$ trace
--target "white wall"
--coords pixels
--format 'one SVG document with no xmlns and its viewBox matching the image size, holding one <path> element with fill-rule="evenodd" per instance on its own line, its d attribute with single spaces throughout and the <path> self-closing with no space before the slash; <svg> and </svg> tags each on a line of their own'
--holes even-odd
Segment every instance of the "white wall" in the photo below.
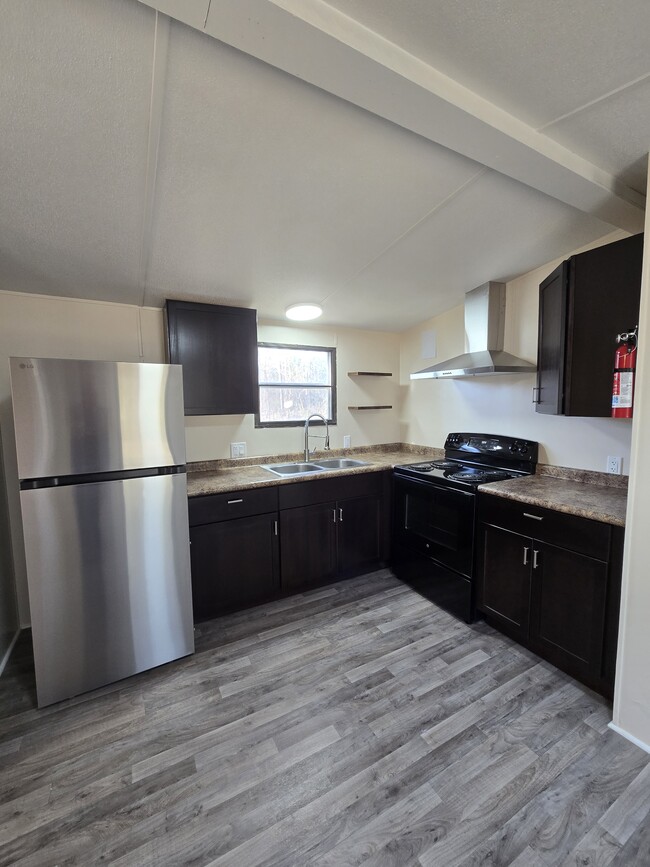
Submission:
<svg viewBox="0 0 650 867">
<path fill-rule="evenodd" d="M 8 542 L 9 530 L 0 510 L 0 538 L 5 556 L 0 559 L 0 657 L 15 628 L 10 546 L 13 550 L 13 564 L 20 622 L 23 627 L 29 623 L 29 613 L 11 407 L 8 358 L 13 355 L 157 362 L 165 360 L 163 314 L 160 309 L 0 291 L 0 429 L 3 439 L 11 547 Z M 352 436 L 352 446 L 399 441 L 399 335 L 349 329 L 297 328 L 260 323 L 259 338 L 263 341 L 332 346 L 337 348 L 338 424 L 331 429 L 331 447 L 341 447 L 344 433 Z M 299 452 L 302 447 L 302 431 L 298 429 L 255 429 L 253 416 L 194 417 L 186 419 L 187 460 L 192 461 L 229 457 L 229 442 L 247 442 L 249 456 L 288 452 Z M 391 379 L 349 378 L 346 372 L 360 369 L 375 369 L 394 373 Z M 349 412 L 348 405 L 372 403 L 393 404 L 394 411 Z"/>
<path fill-rule="evenodd" d="M 624 732 L 641 742 L 650 752 L 650 631 L 648 627 L 650 612 L 650 559 L 648 555 L 648 529 L 650 525 L 650 456 L 647 433 L 650 429 L 650 350 L 644 336 L 650 334 L 650 210 L 646 210 L 646 216 L 642 295 L 639 329 L 640 336 L 635 393 L 635 416 L 632 440 L 632 473 L 630 481 L 626 529 L 619 642 L 614 710 L 614 723 Z M 650 171 L 648 193 L 650 197 Z"/>
<path fill-rule="evenodd" d="M 532 399 L 532 389 L 535 384 L 535 374 L 509 374 L 453 380 L 409 380 L 409 374 L 465 351 L 463 309 L 461 305 L 405 333 L 402 340 L 400 371 L 401 382 L 408 389 L 402 405 L 404 441 L 442 447 L 446 433 L 454 429 L 511 435 L 540 442 L 540 462 L 575 468 L 604 471 L 607 455 L 623 456 L 623 473 L 629 472 L 632 421 L 626 420 L 579 418 L 536 414 Z M 505 350 L 536 363 L 539 284 L 562 260 L 556 260 L 509 282 L 507 287 Z M 433 331 L 436 342 L 436 357 L 423 357 L 423 336 Z M 616 232 L 591 247 L 623 238 L 624 233 Z"/>
</svg>

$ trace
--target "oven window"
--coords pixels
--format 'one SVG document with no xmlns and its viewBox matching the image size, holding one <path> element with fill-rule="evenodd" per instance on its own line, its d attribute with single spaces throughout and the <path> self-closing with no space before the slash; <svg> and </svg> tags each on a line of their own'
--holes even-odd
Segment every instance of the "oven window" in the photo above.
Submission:
<svg viewBox="0 0 650 867">
<path fill-rule="evenodd" d="M 405 529 L 452 551 L 456 551 L 462 541 L 462 529 L 459 522 L 465 517 L 463 513 L 449 497 L 437 492 L 424 493 L 419 492 L 407 492 L 406 499 Z"/>
<path fill-rule="evenodd" d="M 426 482 L 400 479 L 396 481 L 396 506 L 397 530 L 400 543 L 423 553 L 447 567 L 468 576 L 472 570 L 475 500 L 475 495 L 439 487 Z"/>
</svg>

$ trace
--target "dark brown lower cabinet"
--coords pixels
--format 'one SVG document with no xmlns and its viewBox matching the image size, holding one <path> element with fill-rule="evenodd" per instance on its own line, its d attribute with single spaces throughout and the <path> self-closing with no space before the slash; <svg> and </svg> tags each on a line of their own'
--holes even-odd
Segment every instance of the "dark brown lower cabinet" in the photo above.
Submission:
<svg viewBox="0 0 650 867">
<path fill-rule="evenodd" d="M 190 528 L 190 544 L 194 621 L 210 619 L 223 613 L 256 604 L 277 594 L 279 590 L 279 537 L 276 488 L 191 498 L 189 502 Z M 254 512 L 273 508 L 258 515 Z"/>
<path fill-rule="evenodd" d="M 341 576 L 359 574 L 367 568 L 377 564 L 382 560 L 381 541 L 381 534 L 383 510 L 383 500 L 380 495 L 347 499 L 338 503 L 338 520 L 337 527 L 338 549 L 338 571 Z"/>
<path fill-rule="evenodd" d="M 572 674 L 587 683 L 598 684 L 600 680 L 604 647 L 605 612 L 608 576 L 608 564 L 577 553 L 533 540 L 533 553 L 536 565 L 532 572 L 529 636 L 531 648 L 559 667 L 569 669 Z"/>
<path fill-rule="evenodd" d="M 489 495 L 481 495 L 479 501 L 479 535 L 477 581 L 477 607 L 490 623 L 587 685 L 608 696 L 613 693 L 621 573 L 622 529 L 549 510 L 529 507 Z M 524 535 L 521 531 L 534 526 L 535 535 Z"/>
<path fill-rule="evenodd" d="M 526 564 L 524 558 L 525 547 L 523 537 L 499 527 L 484 525 L 482 532 L 482 544 L 483 548 L 482 569 L 479 575 L 478 602 L 481 611 L 492 616 L 506 627 L 512 636 L 521 640 L 527 638 L 530 600 L 530 566 Z M 530 543 L 527 548 L 530 556 Z"/>
<path fill-rule="evenodd" d="M 286 590 L 300 589 L 310 585 L 322 584 L 334 580 L 337 576 L 336 537 L 336 525 L 333 519 L 337 503 L 331 502 L 284 510 L 281 514 L 281 564 L 282 588 Z"/>
<path fill-rule="evenodd" d="M 283 590 L 299 590 L 369 571 L 388 559 L 389 521 L 389 497 L 390 473 L 377 472 L 351 476 L 311 480 L 281 487 L 279 491 L 280 514 L 281 582 Z"/>
<path fill-rule="evenodd" d="M 225 612 L 255 604 L 274 594 L 279 587 L 278 574 L 278 538 L 275 534 L 277 515 L 271 514 L 238 519 L 191 528 L 191 558 L 194 616 L 197 621 L 211 618 Z"/>
<path fill-rule="evenodd" d="M 223 613 L 257 604 L 272 597 L 327 583 L 376 568 L 388 559 L 390 516 L 390 471 L 348 476 L 321 477 L 317 480 L 189 498 L 189 507 L 194 621 L 210 619 Z"/>
</svg>

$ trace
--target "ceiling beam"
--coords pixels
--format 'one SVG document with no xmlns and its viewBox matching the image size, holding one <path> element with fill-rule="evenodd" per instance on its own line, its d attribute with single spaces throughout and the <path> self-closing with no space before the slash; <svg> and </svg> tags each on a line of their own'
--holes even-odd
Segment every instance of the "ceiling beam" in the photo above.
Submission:
<svg viewBox="0 0 650 867">
<path fill-rule="evenodd" d="M 633 232 L 643 231 L 645 197 L 618 182 L 616 178 L 456 82 L 320 0 L 193 0 L 202 7 L 194 10 L 193 22 L 188 20 L 186 0 L 140 0 L 252 56 L 445 147 L 617 227 Z M 198 24 L 207 1 L 204 27 Z"/>
</svg>

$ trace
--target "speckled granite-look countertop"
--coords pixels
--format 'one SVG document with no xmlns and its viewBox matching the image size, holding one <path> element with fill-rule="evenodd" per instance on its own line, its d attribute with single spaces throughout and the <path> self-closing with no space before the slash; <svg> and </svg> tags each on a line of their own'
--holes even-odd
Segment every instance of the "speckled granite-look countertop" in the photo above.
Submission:
<svg viewBox="0 0 650 867">
<path fill-rule="evenodd" d="M 396 465 L 433 458 L 444 458 L 444 450 L 440 449 L 413 445 L 390 444 L 385 446 L 317 452 L 312 458 L 313 463 L 332 457 L 347 457 L 367 461 L 369 464 L 358 467 L 315 473 L 307 476 L 281 477 L 264 468 L 259 464 L 275 464 L 302 460 L 302 455 L 297 453 L 244 459 L 240 461 L 228 460 L 189 464 L 187 482 L 189 497 L 275 485 L 281 485 L 336 476 L 359 474 L 390 469 Z M 253 460 L 260 462 L 254 465 Z"/>
<path fill-rule="evenodd" d="M 570 471 L 563 475 L 540 468 L 538 474 L 517 479 L 479 486 L 480 492 L 507 498 L 529 504 L 591 519 L 618 526 L 625 526 L 625 520 L 627 500 L 627 487 L 622 477 L 614 477 L 617 481 L 598 478 L 606 474 L 586 473 Z M 561 468 L 548 468 L 548 470 L 556 470 Z M 612 482 L 605 485 L 601 482 Z"/>
<path fill-rule="evenodd" d="M 368 461 L 363 466 L 287 478 L 276 475 L 260 465 L 300 461 L 303 455 L 297 453 L 232 460 L 218 460 L 188 464 L 188 496 L 192 497 L 276 485 L 282 485 L 337 476 L 381 471 L 405 463 L 444 457 L 443 449 L 395 443 L 387 445 L 316 453 L 311 460 L 316 463 L 321 459 L 332 457 L 349 457 Z M 481 492 L 588 518 L 610 524 L 624 526 L 627 500 L 627 478 L 567 468 L 538 465 L 537 475 L 479 486 Z"/>
</svg>

